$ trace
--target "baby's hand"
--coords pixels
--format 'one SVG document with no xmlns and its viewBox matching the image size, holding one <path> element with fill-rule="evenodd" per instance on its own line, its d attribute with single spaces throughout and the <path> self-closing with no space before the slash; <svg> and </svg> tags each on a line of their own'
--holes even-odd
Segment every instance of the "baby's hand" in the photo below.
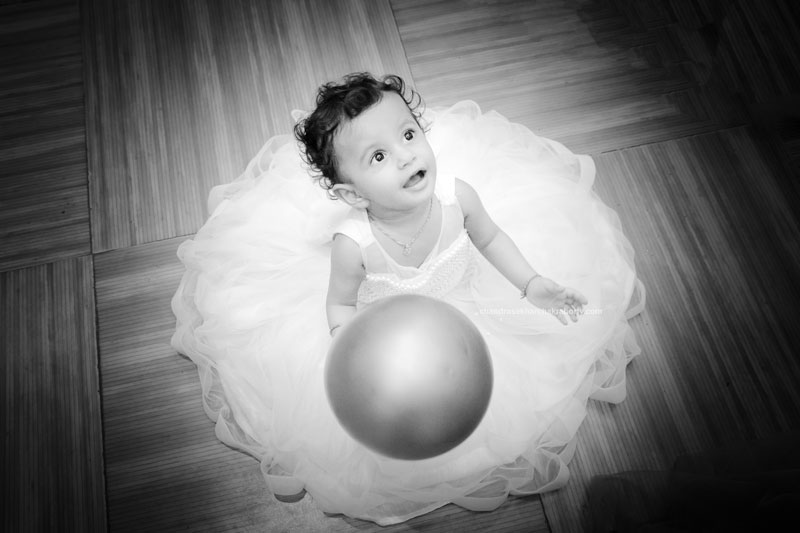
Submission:
<svg viewBox="0 0 800 533">
<path fill-rule="evenodd" d="M 577 322 L 579 316 L 583 311 L 583 306 L 589 302 L 578 290 L 562 286 L 548 278 L 538 276 L 532 280 L 527 288 L 526 295 L 528 301 L 534 305 L 554 315 L 563 325 L 569 324 L 565 315 L 569 315 L 572 322 Z"/>
</svg>

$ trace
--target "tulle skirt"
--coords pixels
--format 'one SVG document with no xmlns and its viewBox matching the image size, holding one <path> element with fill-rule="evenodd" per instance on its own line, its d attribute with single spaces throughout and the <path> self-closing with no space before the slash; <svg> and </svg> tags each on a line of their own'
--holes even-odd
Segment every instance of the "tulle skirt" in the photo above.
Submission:
<svg viewBox="0 0 800 533">
<path fill-rule="evenodd" d="M 172 303 L 177 322 L 172 346 L 196 362 L 202 386 L 204 406 L 220 440 L 257 458 L 271 491 L 287 497 L 306 490 L 322 510 L 387 524 L 400 522 L 452 502 L 472 510 L 493 510 L 510 495 L 526 495 L 557 489 L 568 481 L 568 465 L 589 398 L 616 403 L 625 398 L 625 366 L 640 351 L 627 321 L 644 307 L 644 291 L 635 274 L 632 248 L 622 232 L 618 218 L 591 190 L 596 170 L 590 158 L 576 155 L 493 112 L 482 114 L 474 102 L 462 102 L 450 108 L 430 110 L 424 114 L 440 173 L 449 172 L 473 185 L 495 222 L 508 233 L 538 272 L 583 292 L 590 302 L 579 322 L 565 327 L 519 298 L 519 293 L 480 256 L 467 281 L 446 298 L 473 319 L 490 346 L 495 384 L 487 413 L 474 433 L 457 447 L 437 457 L 416 461 L 383 458 L 356 442 L 340 426 L 327 402 L 323 372 L 330 340 L 325 313 L 331 236 L 350 208 L 332 199 L 311 180 L 292 136 L 272 137 L 235 182 L 212 189 L 209 200 L 210 218 L 192 239 L 181 244 L 178 254 L 187 269 Z"/>
</svg>

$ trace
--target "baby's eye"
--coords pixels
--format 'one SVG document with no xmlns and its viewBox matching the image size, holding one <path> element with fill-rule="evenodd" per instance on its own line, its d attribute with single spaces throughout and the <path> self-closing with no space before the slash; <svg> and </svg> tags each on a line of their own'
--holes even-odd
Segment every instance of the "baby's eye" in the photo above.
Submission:
<svg viewBox="0 0 800 533">
<path fill-rule="evenodd" d="M 412 140 L 413 139 L 415 135 L 415 131 L 412 129 L 408 129 L 410 130 L 406 130 L 404 134 L 404 138 L 408 141 Z"/>
<path fill-rule="evenodd" d="M 373 155 L 372 160 L 379 163 L 383 161 L 385 159 L 385 155 L 383 152 L 379 151 L 374 154 Z"/>
</svg>

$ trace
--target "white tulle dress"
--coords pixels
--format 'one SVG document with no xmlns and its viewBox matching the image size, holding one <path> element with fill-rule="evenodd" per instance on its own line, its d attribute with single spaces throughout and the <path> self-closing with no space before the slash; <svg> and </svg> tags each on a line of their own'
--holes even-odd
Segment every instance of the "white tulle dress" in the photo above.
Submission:
<svg viewBox="0 0 800 533">
<path fill-rule="evenodd" d="M 271 138 L 238 180 L 211 191 L 208 222 L 177 252 L 187 268 L 172 304 L 178 322 L 172 345 L 196 363 L 202 384 L 204 408 L 216 424 L 216 434 L 224 443 L 256 456 L 271 491 L 284 497 L 307 491 L 323 511 L 389 524 L 403 521 L 451 502 L 473 510 L 493 510 L 510 495 L 525 495 L 557 489 L 566 483 L 577 430 L 584 418 L 587 399 L 621 402 L 625 395 L 625 366 L 640 351 L 628 322 L 644 305 L 644 292 L 635 275 L 633 253 L 615 214 L 591 191 L 595 170 L 590 157 L 574 155 L 560 144 L 539 137 L 493 112 L 482 114 L 475 102 L 461 102 L 450 108 L 430 110 L 424 115 L 438 167 L 436 196 L 444 212 L 438 245 L 420 268 L 398 266 L 374 239 L 366 215 L 332 199 L 310 178 L 294 139 L 288 135 Z M 360 244 L 368 273 L 359 291 L 359 308 L 387 295 L 411 292 L 446 299 L 472 318 L 488 342 L 494 370 L 494 387 L 488 411 L 475 432 L 459 446 L 440 456 L 418 461 L 392 460 L 365 449 L 341 428 L 328 405 L 322 376 L 330 339 L 325 311 L 331 241 L 337 231 L 348 235 Z M 498 225 L 510 235 L 537 271 L 588 296 L 589 304 L 579 322 L 566 327 L 519 298 L 519 290 L 502 278 L 470 244 L 453 186 L 455 176 L 471 184 Z"/>
</svg>

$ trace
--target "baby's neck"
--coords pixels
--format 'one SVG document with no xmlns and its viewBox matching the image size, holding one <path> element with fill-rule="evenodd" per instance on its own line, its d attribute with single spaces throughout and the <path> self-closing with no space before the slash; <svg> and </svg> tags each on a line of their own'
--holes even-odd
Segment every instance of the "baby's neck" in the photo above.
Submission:
<svg viewBox="0 0 800 533">
<path fill-rule="evenodd" d="M 367 207 L 367 214 L 372 221 L 382 225 L 385 228 L 395 228 L 401 230 L 407 228 L 417 228 L 428 216 L 430 211 L 433 207 L 433 197 L 431 201 L 423 204 L 412 209 L 403 211 L 395 210 L 371 209 Z"/>
</svg>

